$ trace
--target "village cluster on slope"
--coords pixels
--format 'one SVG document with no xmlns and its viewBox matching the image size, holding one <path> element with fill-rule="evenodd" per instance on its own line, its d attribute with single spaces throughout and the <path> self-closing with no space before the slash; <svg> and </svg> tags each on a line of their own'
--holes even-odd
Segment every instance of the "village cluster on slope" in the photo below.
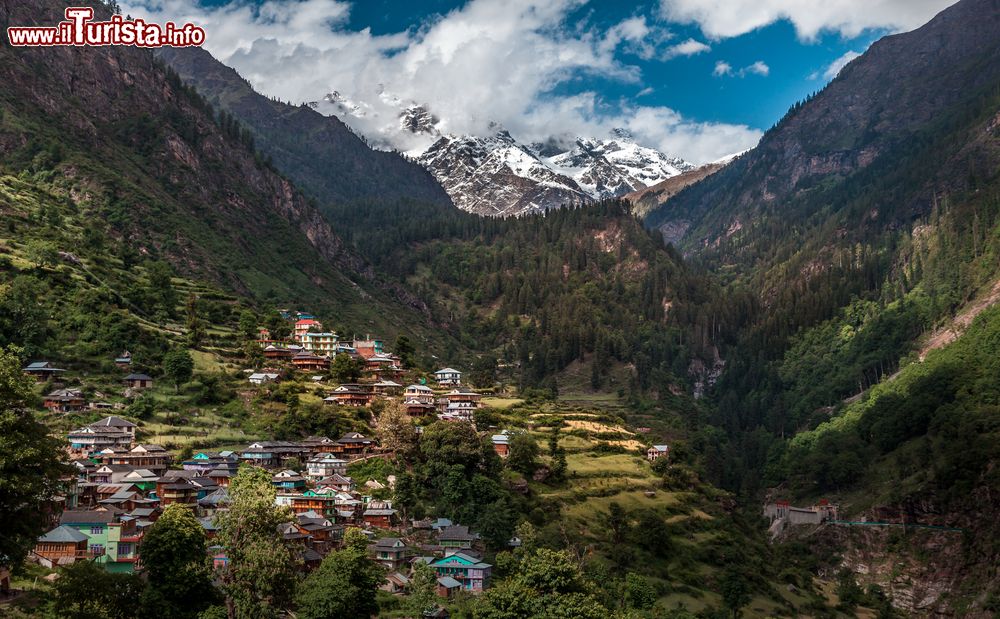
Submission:
<svg viewBox="0 0 1000 619">
<path fill-rule="evenodd" d="M 98 421 L 72 429 L 65 435 L 67 453 L 76 474 L 65 479 L 62 494 L 51 503 L 51 529 L 39 538 L 30 559 L 50 569 L 89 559 L 116 573 L 142 570 L 142 538 L 168 504 L 189 505 L 205 529 L 214 566 L 223 568 L 228 560 L 224 546 L 211 544 L 216 532 L 215 515 L 230 506 L 229 483 L 243 463 L 270 471 L 278 505 L 289 507 L 295 518 L 281 526 L 282 537 L 299 548 L 304 569 L 314 569 L 330 551 L 339 548 L 346 528 L 358 527 L 370 537 L 370 557 L 387 569 L 383 589 L 394 594 L 403 592 L 416 562 L 426 563 L 437 573 L 437 593 L 446 598 L 461 590 L 474 593 L 489 588 L 492 566 L 483 560 L 484 545 L 476 532 L 442 517 L 405 521 L 389 499 L 396 479 L 352 479 L 347 466 L 391 455 L 374 439 L 353 431 L 338 437 L 312 436 L 299 440 L 257 440 L 240 449 L 191 452 L 190 457 L 178 458 L 166 447 L 141 441 L 141 427 L 117 414 L 111 414 Z M 414 374 L 376 338 L 341 339 L 312 316 L 290 312 L 294 326 L 288 339 L 273 339 L 267 329 L 261 329 L 256 343 L 264 357 L 257 367 L 244 370 L 248 388 L 262 391 L 296 376 L 317 385 L 325 406 L 368 407 L 378 403 L 400 407 L 416 424 L 442 422 L 473 422 L 474 411 L 483 406 L 482 394 L 464 385 L 462 371 L 446 367 L 405 387 L 406 378 Z M 44 406 L 55 414 L 108 409 L 118 413 L 124 404 L 87 400 L 82 389 L 61 387 L 44 395 Z M 131 399 L 154 386 L 154 377 L 133 371 L 131 354 L 124 352 L 113 361 L 123 375 L 124 394 Z M 23 371 L 40 382 L 59 384 L 68 372 L 45 360 L 28 364 Z M 347 355 L 360 378 L 350 383 L 329 384 L 330 363 Z M 510 434 L 496 429 L 491 442 L 500 458 L 508 457 Z M 651 460 L 667 453 L 667 445 L 656 445 L 648 451 Z"/>
</svg>

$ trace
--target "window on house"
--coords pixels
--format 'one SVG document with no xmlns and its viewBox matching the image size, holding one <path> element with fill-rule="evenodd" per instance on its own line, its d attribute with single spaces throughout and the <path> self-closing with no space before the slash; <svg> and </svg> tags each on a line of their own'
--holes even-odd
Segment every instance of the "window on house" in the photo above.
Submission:
<svg viewBox="0 0 1000 619">
<path fill-rule="evenodd" d="M 92 526 L 90 530 L 91 534 L 95 535 L 99 535 L 103 533 L 103 527 L 99 526 Z"/>
<path fill-rule="evenodd" d="M 91 544 L 90 549 L 91 553 L 95 556 L 100 556 L 104 554 L 104 546 L 101 544 Z"/>
</svg>

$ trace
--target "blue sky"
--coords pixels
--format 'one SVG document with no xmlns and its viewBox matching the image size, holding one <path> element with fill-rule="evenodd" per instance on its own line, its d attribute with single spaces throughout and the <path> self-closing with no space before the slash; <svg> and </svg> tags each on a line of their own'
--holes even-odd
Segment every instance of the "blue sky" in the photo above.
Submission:
<svg viewBox="0 0 1000 619">
<path fill-rule="evenodd" d="M 610 101 L 622 98 L 667 106 L 697 120 L 746 124 L 763 130 L 775 123 L 793 103 L 826 84 L 823 74 L 832 63 L 849 51 L 863 52 L 871 43 L 887 33 L 887 28 L 871 28 L 851 38 L 828 30 L 812 41 L 799 41 L 794 27 L 787 19 L 740 36 L 710 42 L 696 25 L 665 24 L 679 41 L 693 39 L 706 42 L 712 50 L 688 57 L 678 57 L 667 61 L 644 59 L 634 53 L 622 52 L 622 58 L 641 68 L 642 82 L 634 84 L 584 75 L 559 86 L 555 92 L 565 93 L 597 88 Z M 418 2 L 395 0 L 367 0 L 353 5 L 348 26 L 358 31 L 369 26 L 375 34 L 388 34 L 414 27 L 454 9 L 464 3 L 454 0 L 425 0 Z M 657 2 L 589 2 L 568 15 L 567 21 L 585 20 L 605 30 L 626 18 L 641 15 L 652 21 L 657 19 Z M 717 61 L 726 62 L 737 69 L 761 60 L 769 66 L 769 75 L 717 76 L 712 73 Z"/>
<path fill-rule="evenodd" d="M 320 100 L 334 90 L 343 97 L 340 106 L 318 108 L 326 113 L 336 113 L 376 143 L 413 152 L 427 146 L 425 139 L 399 133 L 397 113 L 408 105 L 421 104 L 442 120 L 443 132 L 487 134 L 499 124 L 524 141 L 601 134 L 618 125 L 629 129 L 639 142 L 702 163 L 749 147 L 796 101 L 823 87 L 840 66 L 885 34 L 915 28 L 949 4 L 948 0 L 493 0 L 128 0 L 122 3 L 128 12 L 152 19 L 192 21 L 206 28 L 208 50 L 249 79 L 260 92 L 297 103 Z"/>
</svg>

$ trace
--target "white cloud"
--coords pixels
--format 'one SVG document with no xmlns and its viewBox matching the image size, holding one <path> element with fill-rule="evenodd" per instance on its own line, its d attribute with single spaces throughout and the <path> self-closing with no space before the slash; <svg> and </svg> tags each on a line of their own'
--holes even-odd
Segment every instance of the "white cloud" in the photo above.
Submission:
<svg viewBox="0 0 1000 619">
<path fill-rule="evenodd" d="M 719 76 L 733 75 L 733 69 L 731 65 L 727 62 L 721 60 L 716 62 L 712 75 Z"/>
<path fill-rule="evenodd" d="M 716 39 L 738 36 L 783 19 L 790 21 L 796 29 L 798 36 L 805 40 L 813 39 L 822 31 L 836 32 L 851 38 L 870 28 L 883 28 L 892 31 L 910 30 L 920 26 L 940 11 L 952 4 L 955 0 L 660 0 L 661 12 L 666 19 L 683 23 L 696 23 L 707 36 Z"/>
<path fill-rule="evenodd" d="M 410 30 L 382 35 L 347 29 L 350 3 L 334 0 L 268 0 L 257 9 L 247 0 L 235 0 L 222 6 L 207 6 L 196 0 L 124 0 L 123 11 L 149 19 L 199 23 L 207 32 L 206 48 L 221 61 L 237 69 L 262 93 L 295 103 L 319 100 L 331 90 L 368 105 L 364 118 L 345 118 L 353 128 L 371 139 L 407 151 L 424 139 L 398 133 L 398 101 L 422 103 L 445 122 L 444 131 L 482 135 L 490 131 L 492 122 L 498 122 L 523 141 L 543 140 L 552 135 L 603 135 L 617 125 L 631 129 L 638 141 L 696 161 L 707 161 L 755 144 L 761 132 L 746 126 L 695 122 L 661 107 L 645 107 L 629 101 L 607 101 L 595 94 L 556 95 L 556 88 L 587 74 L 643 87 L 640 70 L 626 61 L 629 54 L 661 58 L 671 35 L 664 28 L 641 17 L 627 19 L 601 31 L 582 23 L 568 23 L 568 15 L 587 0 L 471 0 L 463 6 Z M 686 42 L 677 44 L 692 52 L 695 48 Z"/>
<path fill-rule="evenodd" d="M 713 72 L 713 75 L 717 77 L 728 76 L 732 76 L 745 77 L 751 74 L 762 76 L 768 76 L 770 72 L 770 67 L 764 62 L 759 60 L 736 71 L 730 63 L 721 60 L 716 62 Z"/>
<path fill-rule="evenodd" d="M 664 54 L 664 58 L 667 59 L 679 56 L 690 56 L 705 52 L 710 51 L 711 47 L 702 42 L 690 38 L 683 42 L 669 47 Z"/>
<path fill-rule="evenodd" d="M 741 70 L 740 75 L 753 74 L 764 76 L 769 75 L 770 69 L 768 65 L 762 61 L 757 61 Z"/>
<path fill-rule="evenodd" d="M 824 79 L 831 80 L 837 76 L 846 65 L 856 58 L 863 54 L 853 51 L 849 51 L 844 54 L 832 62 L 823 74 Z"/>
</svg>

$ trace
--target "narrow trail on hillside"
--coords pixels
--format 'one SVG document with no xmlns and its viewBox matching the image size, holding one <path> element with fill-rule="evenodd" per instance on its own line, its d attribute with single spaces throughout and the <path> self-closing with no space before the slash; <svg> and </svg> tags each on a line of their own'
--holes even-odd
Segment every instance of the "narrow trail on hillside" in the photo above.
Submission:
<svg viewBox="0 0 1000 619">
<path fill-rule="evenodd" d="M 933 331 L 920 348 L 918 358 L 921 363 L 931 351 L 942 348 L 955 341 L 983 311 L 1000 302 L 1000 278 L 993 283 L 989 293 L 979 297 L 964 307 L 948 324 Z M 866 391 L 862 391 L 842 400 L 846 406 L 860 400 Z M 901 368 L 892 374 L 883 379 L 885 383 L 895 380 L 905 368 Z"/>
<path fill-rule="evenodd" d="M 939 329 L 932 334 L 921 348 L 919 358 L 922 362 L 929 352 L 944 347 L 957 339 L 974 320 L 982 312 L 1000 301 L 1000 280 L 996 280 L 988 294 L 975 300 L 956 315 L 949 325 Z"/>
</svg>

